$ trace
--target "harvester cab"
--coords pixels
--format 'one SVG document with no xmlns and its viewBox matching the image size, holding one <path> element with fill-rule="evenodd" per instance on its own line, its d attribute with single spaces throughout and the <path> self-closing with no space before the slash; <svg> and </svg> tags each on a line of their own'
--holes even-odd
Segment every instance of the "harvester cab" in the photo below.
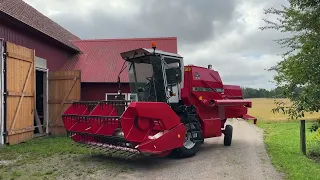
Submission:
<svg viewBox="0 0 320 180">
<path fill-rule="evenodd" d="M 177 54 L 157 50 L 154 42 L 153 49 L 140 48 L 124 52 L 120 54 L 128 71 L 130 93 L 138 95 L 135 100 L 120 99 L 104 101 L 85 101 L 75 102 L 63 113 L 63 121 L 68 135 L 77 143 L 91 147 L 105 150 L 109 152 L 122 152 L 127 156 L 134 156 L 138 154 L 158 156 L 164 156 L 171 154 L 183 157 L 194 156 L 206 138 L 218 137 L 224 134 L 224 145 L 231 146 L 233 127 L 225 122 L 229 118 L 253 119 L 255 123 L 257 119 L 247 114 L 247 108 L 251 108 L 251 102 L 242 98 L 242 90 L 239 86 L 223 84 L 218 72 L 213 70 L 211 66 L 207 68 L 195 66 L 184 66 L 183 57 Z M 119 98 L 122 95 L 120 77 L 119 82 Z"/>
<path fill-rule="evenodd" d="M 153 49 L 140 48 L 132 51 L 121 53 L 122 58 L 127 62 L 128 72 L 129 77 L 130 89 L 132 94 L 137 94 L 137 101 L 142 102 L 164 102 L 170 104 L 178 103 L 181 99 L 181 90 L 183 87 L 183 75 L 184 69 L 183 58 L 177 54 L 169 53 Z"/>
</svg>

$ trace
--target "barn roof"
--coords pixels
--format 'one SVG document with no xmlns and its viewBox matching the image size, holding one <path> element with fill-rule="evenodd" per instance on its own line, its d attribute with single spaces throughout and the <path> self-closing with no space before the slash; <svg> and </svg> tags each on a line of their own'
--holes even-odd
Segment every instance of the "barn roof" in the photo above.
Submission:
<svg viewBox="0 0 320 180">
<path fill-rule="evenodd" d="M 177 37 L 161 37 L 159 38 L 141 38 L 119 39 L 86 40 L 82 40 L 74 41 L 73 42 L 83 53 L 75 56 L 66 63 L 63 70 L 81 70 L 82 77 L 81 75 L 82 82 L 117 82 L 118 75 L 121 70 L 124 61 L 119 53 L 139 48 L 151 48 L 152 41 L 156 41 L 157 45 L 157 49 L 164 51 L 173 53 L 177 53 Z M 120 76 L 121 82 L 128 82 L 128 73 L 125 71 L 123 71 Z"/>
<path fill-rule="evenodd" d="M 27 25 L 40 32 L 73 49 L 77 51 L 79 51 L 79 49 L 75 46 L 74 46 L 70 40 L 79 40 L 80 38 L 74 35 L 41 13 L 28 4 L 21 0 L 0 0 L 0 12 L 4 13 L 9 16 Z"/>
</svg>

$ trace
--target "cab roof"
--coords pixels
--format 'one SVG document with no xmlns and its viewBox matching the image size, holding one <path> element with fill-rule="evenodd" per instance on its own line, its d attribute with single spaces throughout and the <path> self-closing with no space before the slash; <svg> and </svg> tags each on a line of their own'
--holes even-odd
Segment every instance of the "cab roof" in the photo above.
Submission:
<svg viewBox="0 0 320 180">
<path fill-rule="evenodd" d="M 174 53 L 171 53 L 160 50 L 156 50 L 145 48 L 139 48 L 137 49 L 136 49 L 120 53 L 121 57 L 125 60 L 128 61 L 132 61 L 134 59 L 141 57 L 143 57 L 151 55 L 161 55 L 165 56 L 179 59 L 184 58 L 178 54 Z"/>
</svg>

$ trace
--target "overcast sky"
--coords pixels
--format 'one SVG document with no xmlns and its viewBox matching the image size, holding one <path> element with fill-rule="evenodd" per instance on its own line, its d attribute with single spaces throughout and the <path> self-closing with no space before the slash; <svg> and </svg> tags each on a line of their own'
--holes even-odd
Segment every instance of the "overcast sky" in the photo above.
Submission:
<svg viewBox="0 0 320 180">
<path fill-rule="evenodd" d="M 265 71 L 282 59 L 279 55 L 284 51 L 274 40 L 285 36 L 279 32 L 271 31 L 262 31 L 258 28 L 264 25 L 262 18 L 264 18 L 263 9 L 269 7 L 278 7 L 282 5 L 287 5 L 287 0 L 169 0 L 67 0 L 24 0 L 29 4 L 68 30 L 82 39 L 105 38 L 151 37 L 170 36 L 176 36 L 178 39 L 178 50 L 179 54 L 185 57 L 185 64 L 191 64 L 205 66 L 212 64 L 213 68 L 219 71 L 224 83 L 257 88 L 273 88 L 274 84 L 270 83 L 272 80 L 272 73 Z"/>
</svg>

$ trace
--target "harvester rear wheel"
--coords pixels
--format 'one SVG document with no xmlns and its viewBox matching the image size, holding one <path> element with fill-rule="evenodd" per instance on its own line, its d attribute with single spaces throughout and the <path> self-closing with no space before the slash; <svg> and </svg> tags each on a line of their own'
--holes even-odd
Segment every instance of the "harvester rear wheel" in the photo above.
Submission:
<svg viewBox="0 0 320 180">
<path fill-rule="evenodd" d="M 224 145 L 226 146 L 230 146 L 232 142 L 233 127 L 230 125 L 226 125 L 224 132 Z"/>
</svg>

